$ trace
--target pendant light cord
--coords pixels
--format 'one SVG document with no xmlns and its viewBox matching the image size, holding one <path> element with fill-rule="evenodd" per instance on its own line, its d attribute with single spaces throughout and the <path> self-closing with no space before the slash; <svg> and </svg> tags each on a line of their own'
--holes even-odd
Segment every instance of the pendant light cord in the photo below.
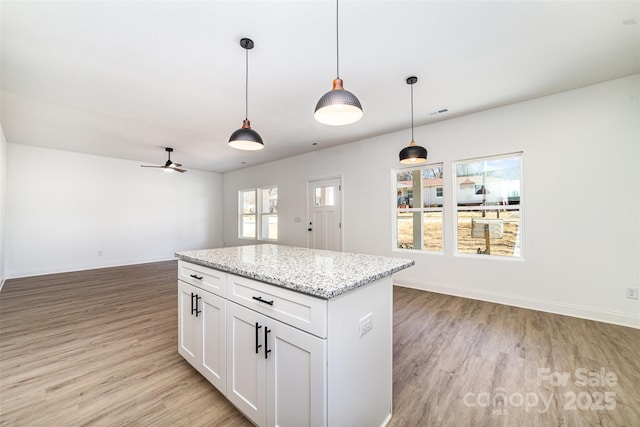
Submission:
<svg viewBox="0 0 640 427">
<path fill-rule="evenodd" d="M 409 85 L 411 86 L 411 140 L 414 141 L 414 116 L 413 97 L 413 84 Z"/>
<path fill-rule="evenodd" d="M 246 53 L 246 57 L 245 88 L 245 120 L 248 120 L 248 74 L 249 70 L 248 65 L 248 50 L 249 49 L 245 48 Z"/>
<path fill-rule="evenodd" d="M 338 0 L 336 0 L 336 75 L 338 80 L 339 78 L 339 27 L 339 15 L 338 4 Z"/>
</svg>

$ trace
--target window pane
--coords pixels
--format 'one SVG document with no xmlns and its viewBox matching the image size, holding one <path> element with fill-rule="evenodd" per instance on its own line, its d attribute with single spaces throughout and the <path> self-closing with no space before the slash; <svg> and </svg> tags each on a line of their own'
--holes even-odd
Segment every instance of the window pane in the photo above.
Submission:
<svg viewBox="0 0 640 427">
<path fill-rule="evenodd" d="M 501 256 L 520 257 L 520 213 L 519 208 L 512 209 L 488 210 L 484 212 L 480 210 L 459 210 L 457 221 L 458 243 L 458 252 L 468 254 L 496 255 Z"/>
<path fill-rule="evenodd" d="M 326 186 L 324 187 L 319 187 L 315 188 L 315 206 L 334 206 L 334 186 Z"/>
<path fill-rule="evenodd" d="M 484 206 L 507 205 L 520 205 L 520 156 L 515 156 L 456 163 L 457 206 Z"/>
<path fill-rule="evenodd" d="M 443 199 L 443 171 L 442 164 L 416 169 L 399 171 L 395 173 L 396 204 L 398 211 L 396 219 L 397 248 L 436 252 L 443 252 L 443 217 L 442 213 Z"/>
<path fill-rule="evenodd" d="M 277 215 L 270 214 L 272 215 L 262 215 L 261 230 L 261 238 L 264 239 L 276 240 L 277 238 L 278 225 L 277 220 Z"/>
<path fill-rule="evenodd" d="M 413 171 L 403 171 L 397 173 L 396 178 L 397 202 L 397 208 L 408 208 L 410 199 L 413 195 Z"/>
<path fill-rule="evenodd" d="M 245 190 L 239 192 L 240 204 L 240 238 L 256 238 L 256 232 L 256 190 Z"/>
<path fill-rule="evenodd" d="M 248 238 L 255 238 L 256 236 L 255 232 L 256 228 L 256 215 L 242 215 L 241 237 Z"/>
<path fill-rule="evenodd" d="M 256 195 L 255 191 L 251 190 L 249 191 L 242 191 L 242 213 L 245 214 L 256 213 Z"/>
<path fill-rule="evenodd" d="M 443 182 L 442 167 L 434 166 L 436 167 L 425 168 L 422 172 L 422 207 L 442 207 L 443 200 L 443 196 L 442 192 L 443 188 Z"/>
<path fill-rule="evenodd" d="M 397 217 L 397 247 L 404 249 L 414 249 L 413 218 L 413 212 L 398 212 Z"/>
<path fill-rule="evenodd" d="M 423 250 L 434 252 L 443 252 L 443 215 L 442 211 L 435 211 L 433 212 L 425 212 L 423 215 L 423 227 L 424 233 Z"/>
<path fill-rule="evenodd" d="M 272 187 L 274 188 L 269 188 L 261 189 L 261 193 L 262 209 L 261 213 L 266 214 L 268 213 L 271 214 L 277 213 L 277 187 Z"/>
</svg>

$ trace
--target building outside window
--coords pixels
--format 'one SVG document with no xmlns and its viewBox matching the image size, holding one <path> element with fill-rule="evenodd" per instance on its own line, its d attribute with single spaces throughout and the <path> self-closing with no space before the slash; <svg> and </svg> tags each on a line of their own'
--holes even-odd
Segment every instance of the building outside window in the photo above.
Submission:
<svg viewBox="0 0 640 427">
<path fill-rule="evenodd" d="M 486 256 L 521 257 L 522 225 L 521 199 L 522 191 L 522 153 L 490 157 L 454 162 L 454 168 L 456 215 L 456 254 L 473 254 Z"/>
<path fill-rule="evenodd" d="M 443 252 L 443 168 L 441 163 L 421 168 L 395 171 L 396 207 L 395 234 L 395 247 L 399 249 L 406 249 L 433 252 Z"/>
</svg>

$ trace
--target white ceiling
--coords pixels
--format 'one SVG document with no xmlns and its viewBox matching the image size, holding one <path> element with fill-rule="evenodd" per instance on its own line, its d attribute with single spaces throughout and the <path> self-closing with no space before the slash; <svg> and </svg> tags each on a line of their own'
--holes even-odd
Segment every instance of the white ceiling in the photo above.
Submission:
<svg viewBox="0 0 640 427">
<path fill-rule="evenodd" d="M 1 1 L 1 120 L 7 141 L 139 161 L 148 164 L 163 164 L 167 157 L 163 147 L 174 147 L 172 159 L 187 168 L 223 172 L 410 127 L 410 90 L 404 79 L 412 74 L 420 78 L 414 89 L 416 126 L 583 86 L 640 72 L 640 2 L 592 1 L 545 2 L 497 1 L 366 1 L 344 0 L 340 2 L 340 74 L 346 89 L 357 95 L 363 106 L 364 118 L 351 126 L 331 127 L 317 123 L 312 116 L 315 105 L 336 78 L 335 2 L 331 1 L 191 1 L 79 1 L 63 2 Z M 261 152 L 243 152 L 228 147 L 227 140 L 244 120 L 245 51 L 238 45 L 241 37 L 252 37 L 256 47 L 249 52 L 249 120 L 266 144 Z M 434 117 L 428 113 L 445 108 L 450 112 Z M 410 134 L 398 143 L 398 150 L 410 141 Z M 416 141 L 428 148 L 431 141 Z"/>
</svg>

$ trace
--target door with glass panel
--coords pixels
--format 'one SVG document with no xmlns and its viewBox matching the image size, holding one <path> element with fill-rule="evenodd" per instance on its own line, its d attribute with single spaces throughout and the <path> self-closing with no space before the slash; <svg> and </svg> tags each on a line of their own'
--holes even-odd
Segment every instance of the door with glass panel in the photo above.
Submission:
<svg viewBox="0 0 640 427">
<path fill-rule="evenodd" d="M 307 247 L 315 249 L 324 249 L 342 251 L 341 197 L 341 182 L 340 178 L 328 179 L 308 182 L 308 195 L 307 240 Z"/>
</svg>

